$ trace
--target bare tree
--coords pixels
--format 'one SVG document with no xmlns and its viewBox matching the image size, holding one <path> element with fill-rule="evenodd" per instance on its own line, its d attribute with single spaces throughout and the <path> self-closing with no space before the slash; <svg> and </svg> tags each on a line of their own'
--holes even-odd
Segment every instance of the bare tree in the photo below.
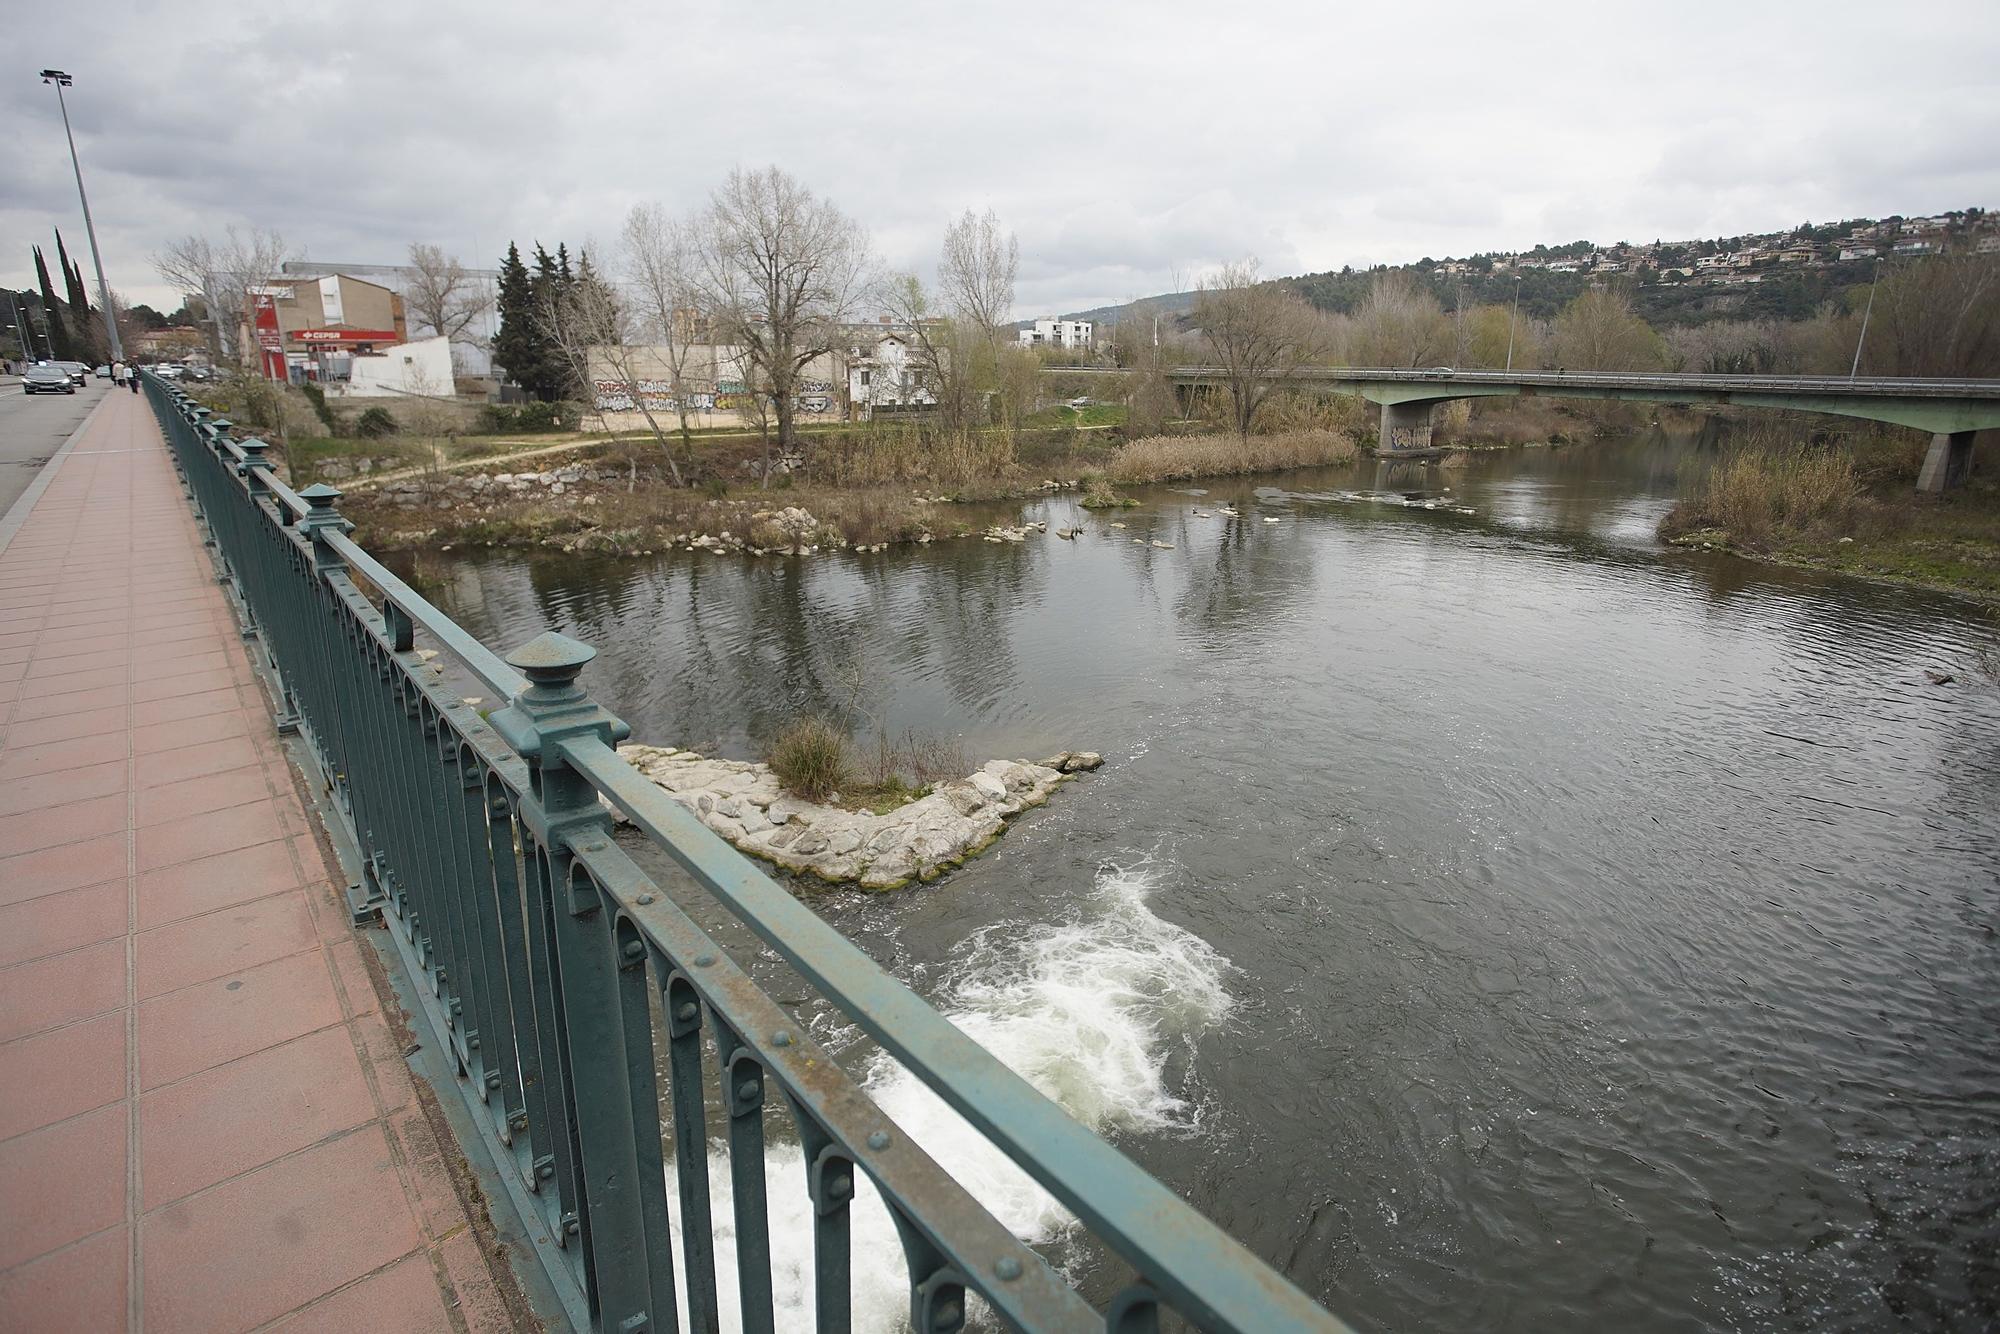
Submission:
<svg viewBox="0 0 2000 1334">
<path fill-rule="evenodd" d="M 996 214 L 990 210 L 979 216 L 969 209 L 946 228 L 938 279 L 946 306 L 955 319 L 971 325 L 988 336 L 996 336 L 1011 319 L 1018 262 L 1018 243 L 1013 233 L 1002 233 Z"/>
<path fill-rule="evenodd" d="M 789 452 L 796 446 L 797 383 L 806 365 L 834 350 L 844 336 L 840 327 L 866 283 L 869 244 L 864 230 L 830 202 L 817 198 L 808 188 L 774 166 L 757 171 L 735 170 L 714 194 L 704 220 L 702 283 L 706 306 L 729 341 L 741 345 L 773 395 L 779 449 Z M 771 469 L 767 443 L 764 476 L 767 485 Z"/>
<path fill-rule="evenodd" d="M 633 409 L 641 415 L 662 453 L 675 487 L 685 483 L 673 446 L 673 437 L 653 409 L 633 353 L 641 340 L 635 337 L 631 312 L 610 285 L 593 273 L 586 258 L 571 283 L 554 285 L 544 292 L 535 312 L 538 332 L 554 348 L 579 396 L 587 403 L 597 402 L 594 391 L 595 371 L 602 366 L 622 385 Z"/>
<path fill-rule="evenodd" d="M 704 323 L 699 236 L 691 222 L 670 216 L 656 203 L 636 204 L 626 219 L 622 237 L 627 281 L 642 328 L 662 350 L 670 391 L 676 406 L 683 447 L 691 451 L 690 401 L 696 387 L 689 381 L 696 341 Z"/>
<path fill-rule="evenodd" d="M 234 358 L 238 354 L 239 324 L 245 317 L 245 304 L 249 290 L 276 278 L 295 253 L 277 230 L 239 229 L 231 224 L 220 239 L 193 234 L 174 240 L 153 256 L 154 266 L 164 280 L 187 296 L 199 296 L 212 321 L 212 347 L 219 360 Z"/>
<path fill-rule="evenodd" d="M 408 254 L 409 267 L 414 271 L 403 296 L 414 323 L 456 343 L 467 342 L 467 330 L 493 303 L 482 281 L 464 268 L 456 257 L 447 255 L 441 247 L 426 243 L 411 243 Z"/>
<path fill-rule="evenodd" d="M 1406 271 L 1386 271 L 1378 274 L 1349 324 L 1349 359 L 1360 366 L 1416 367 L 1434 362 L 1449 352 L 1455 342 L 1453 324 L 1433 295 Z"/>
<path fill-rule="evenodd" d="M 1990 377 L 2000 373 L 2000 257 L 1985 255 L 1952 255 L 1919 260 L 1887 271 L 1876 292 L 1871 329 L 1860 363 L 1871 373 L 1910 376 Z"/>
<path fill-rule="evenodd" d="M 1230 395 L 1237 434 L 1247 440 L 1260 408 L 1272 392 L 1295 379 L 1299 370 L 1324 358 L 1327 345 L 1327 327 L 1314 310 L 1293 293 L 1279 285 L 1260 281 L 1255 259 L 1231 263 L 1198 285 L 1192 320 L 1210 357 L 1222 370 Z"/>
<path fill-rule="evenodd" d="M 1663 341 L 1635 311 L 1629 294 L 1619 287 L 1609 286 L 1588 289 L 1566 306 L 1556 320 L 1552 353 L 1560 367 L 1620 372 L 1656 369 L 1668 359 Z"/>
</svg>

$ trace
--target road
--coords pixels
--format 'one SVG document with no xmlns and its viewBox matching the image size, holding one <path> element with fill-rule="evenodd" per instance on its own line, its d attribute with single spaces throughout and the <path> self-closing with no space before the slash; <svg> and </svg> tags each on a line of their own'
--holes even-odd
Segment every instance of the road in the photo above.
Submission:
<svg viewBox="0 0 2000 1334">
<path fill-rule="evenodd" d="M 111 391 L 110 383 L 91 378 L 73 395 L 23 394 L 18 378 L 10 377 L 0 384 L 0 514 L 4 514 L 29 485 L 45 462 L 59 449 L 103 395 Z"/>
</svg>

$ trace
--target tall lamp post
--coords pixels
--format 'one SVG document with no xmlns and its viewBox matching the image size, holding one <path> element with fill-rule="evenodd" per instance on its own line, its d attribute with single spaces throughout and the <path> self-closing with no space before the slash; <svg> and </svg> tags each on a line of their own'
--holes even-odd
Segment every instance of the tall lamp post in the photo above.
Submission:
<svg viewBox="0 0 2000 1334">
<path fill-rule="evenodd" d="M 103 319 L 113 359 L 120 362 L 124 359 L 109 291 L 105 277 L 73 137 L 67 117 L 66 104 L 62 90 L 73 83 L 71 76 L 61 70 L 45 69 L 39 73 L 43 81 L 56 87 L 81 203 L 98 282 Z"/>
<path fill-rule="evenodd" d="M 1518 312 L 1518 308 L 1522 278 L 1517 272 L 1514 279 L 1516 288 L 1510 313 L 1506 359 L 1506 370 L 1510 372 L 1514 347 L 1515 320 Z"/>
</svg>

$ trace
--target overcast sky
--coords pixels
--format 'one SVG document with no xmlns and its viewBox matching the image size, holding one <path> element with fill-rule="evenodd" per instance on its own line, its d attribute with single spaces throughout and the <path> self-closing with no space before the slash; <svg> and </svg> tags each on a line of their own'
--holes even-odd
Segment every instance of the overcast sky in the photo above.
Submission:
<svg viewBox="0 0 2000 1334">
<path fill-rule="evenodd" d="M 930 270 L 946 219 L 968 206 L 995 209 L 1021 242 L 1017 316 L 1069 311 L 1169 290 L 1225 259 L 1254 254 L 1271 275 L 1565 241 L 1732 235 L 1814 220 L 2000 203 L 2000 3 L 1591 5 L 1171 3 L 759 3 L 739 5 L 484 3 L 177 3 L 26 9 L 7 20 L 11 67 L 0 87 L 0 282 L 31 286 L 30 246 L 59 226 L 88 274 L 90 263 L 53 92 L 33 76 L 45 64 L 73 74 L 70 106 L 110 283 L 132 299 L 172 307 L 149 258 L 170 237 L 237 224 L 275 228 L 313 260 L 400 263 L 411 240 L 432 241 L 489 268 L 510 241 L 613 242 L 626 209 L 642 199 L 693 209 L 731 166 L 778 163 L 863 222 L 887 266 Z"/>
</svg>

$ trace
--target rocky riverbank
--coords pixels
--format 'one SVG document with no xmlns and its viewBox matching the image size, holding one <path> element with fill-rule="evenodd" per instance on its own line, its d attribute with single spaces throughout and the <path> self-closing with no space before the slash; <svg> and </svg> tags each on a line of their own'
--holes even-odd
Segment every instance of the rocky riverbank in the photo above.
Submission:
<svg viewBox="0 0 2000 1334">
<path fill-rule="evenodd" d="M 878 891 L 932 879 L 989 845 L 1003 830 L 1008 819 L 1043 802 L 1071 774 L 1099 767 L 1102 758 L 1091 752 L 1063 752 L 1038 763 L 995 759 L 963 779 L 950 781 L 889 812 L 878 814 L 801 800 L 784 792 L 767 764 L 722 760 L 675 748 L 628 743 L 618 749 L 622 757 L 739 850 L 789 870 Z"/>
</svg>

